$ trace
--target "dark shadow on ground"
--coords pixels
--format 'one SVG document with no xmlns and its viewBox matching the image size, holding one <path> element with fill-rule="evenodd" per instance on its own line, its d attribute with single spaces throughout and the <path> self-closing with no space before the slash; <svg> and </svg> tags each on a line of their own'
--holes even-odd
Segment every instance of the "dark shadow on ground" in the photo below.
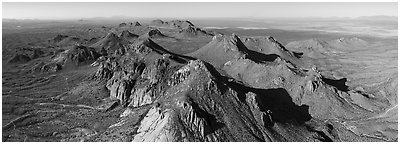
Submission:
<svg viewBox="0 0 400 144">
<path fill-rule="evenodd" d="M 179 63 L 183 63 L 182 64 L 186 63 L 190 60 L 194 60 L 196 59 L 188 56 L 187 56 L 176 54 L 169 51 L 165 49 L 150 39 L 147 39 L 147 40 L 143 42 L 143 44 L 152 49 L 158 53 L 162 55 L 164 54 L 168 54 L 171 55 L 170 58 L 171 59 Z"/>
<path fill-rule="evenodd" d="M 302 58 L 303 54 L 302 52 L 293 52 L 293 53 L 296 58 Z"/>
<path fill-rule="evenodd" d="M 270 62 L 274 61 L 276 58 L 280 57 L 279 55 L 275 54 L 270 54 L 268 55 L 254 51 L 253 51 L 249 49 L 244 45 L 240 39 L 238 39 L 237 44 L 237 46 L 239 50 L 248 54 L 246 57 L 247 58 L 257 63 Z"/>
<path fill-rule="evenodd" d="M 211 114 L 210 114 L 199 107 L 197 103 L 192 102 L 191 104 L 195 113 L 199 116 L 197 117 L 204 118 L 206 120 L 207 124 L 206 124 L 208 128 L 205 129 L 204 134 L 205 135 L 211 134 L 219 129 L 223 128 L 225 125 L 224 123 L 218 122 L 215 116 Z"/>
<path fill-rule="evenodd" d="M 270 111 L 272 118 L 273 122 L 288 123 L 292 123 L 297 122 L 294 124 L 303 124 L 307 121 L 308 121 L 312 118 L 308 111 L 309 107 L 305 105 L 299 106 L 293 103 L 291 96 L 288 93 L 285 89 L 281 88 L 276 88 L 278 89 L 253 89 L 253 92 L 257 94 L 256 100 L 258 101 L 259 105 L 261 111 L 265 112 Z"/>
<path fill-rule="evenodd" d="M 345 92 L 349 91 L 347 84 L 346 86 L 347 78 L 343 78 L 338 80 L 331 79 L 323 77 L 322 78 L 323 82 L 327 83 L 329 85 L 336 87 L 337 89 Z"/>
</svg>

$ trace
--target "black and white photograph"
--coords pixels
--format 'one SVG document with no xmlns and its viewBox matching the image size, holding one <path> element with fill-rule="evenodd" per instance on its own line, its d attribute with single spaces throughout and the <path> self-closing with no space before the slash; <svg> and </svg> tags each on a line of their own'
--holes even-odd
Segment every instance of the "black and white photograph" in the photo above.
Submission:
<svg viewBox="0 0 400 144">
<path fill-rule="evenodd" d="M 336 1 L 193 1 L 189 2 L 179 1 L 60 1 L 24 2 L 2 1 L 2 60 L 1 79 L 2 142 L 398 142 L 398 1 L 356 1 L 352 2 Z"/>
</svg>

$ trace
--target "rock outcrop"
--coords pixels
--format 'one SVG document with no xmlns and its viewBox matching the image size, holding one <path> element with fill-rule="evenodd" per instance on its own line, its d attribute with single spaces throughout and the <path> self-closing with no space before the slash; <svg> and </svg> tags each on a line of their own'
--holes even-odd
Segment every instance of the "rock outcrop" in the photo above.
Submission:
<svg viewBox="0 0 400 144">
<path fill-rule="evenodd" d="M 142 63 L 133 63 L 132 68 L 129 69 L 132 71 L 120 71 L 114 72 L 112 77 L 108 81 L 106 86 L 110 91 L 110 98 L 113 99 L 118 99 L 123 106 L 124 104 L 124 106 L 129 104 L 130 97 L 131 95 L 131 91 L 134 85 L 135 80 L 137 79 L 142 72 L 144 68 L 144 64 Z M 104 73 L 108 72 L 107 71 L 106 69 Z M 101 69 L 101 68 L 102 67 L 98 68 Z"/>
<path fill-rule="evenodd" d="M 140 23 L 136 21 L 137 22 L 131 23 L 131 25 L 136 26 L 141 26 L 141 24 Z"/>
<path fill-rule="evenodd" d="M 151 38 L 160 38 L 167 37 L 165 35 L 161 33 L 158 29 L 153 29 L 149 31 L 146 35 L 146 37 Z"/>
</svg>

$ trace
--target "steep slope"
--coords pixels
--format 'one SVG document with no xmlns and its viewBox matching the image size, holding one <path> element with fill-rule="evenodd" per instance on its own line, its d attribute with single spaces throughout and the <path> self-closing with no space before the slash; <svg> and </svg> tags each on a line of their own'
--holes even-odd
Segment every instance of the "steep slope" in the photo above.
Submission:
<svg viewBox="0 0 400 144">
<path fill-rule="evenodd" d="M 86 41 L 85 45 L 88 45 L 89 46 L 94 44 L 99 41 L 100 38 L 92 37 L 94 38 L 90 38 L 90 39 Z"/>
<path fill-rule="evenodd" d="M 117 26 L 119 27 L 122 28 L 120 27 L 125 27 L 129 25 L 126 23 L 121 23 Z"/>
<path fill-rule="evenodd" d="M 144 34 L 140 36 L 142 39 L 151 38 L 156 38 L 154 39 L 161 38 L 166 38 L 166 37 L 163 33 L 162 34 L 160 30 L 156 29 L 152 29 L 148 31 Z"/>
<path fill-rule="evenodd" d="M 358 115 L 358 118 L 368 116 L 368 110 L 379 110 L 373 105 L 367 105 L 354 107 L 351 98 L 343 102 L 343 98 L 350 94 L 346 88 L 341 88 L 341 86 L 333 84 L 329 85 L 329 79 L 322 77 L 316 69 L 308 69 L 298 65 L 299 61 L 288 51 L 272 39 L 249 39 L 245 40 L 248 46 L 254 49 L 259 49 L 263 54 L 247 49 L 237 36 L 234 35 L 230 37 L 215 37 L 213 41 L 190 55 L 208 62 L 214 65 L 215 67 L 220 68 L 230 76 L 251 86 L 250 87 L 267 89 L 272 88 L 283 88 L 289 91 L 289 95 L 293 98 L 294 102 L 300 106 L 304 104 L 310 106 L 312 116 L 321 119 L 332 119 L 346 117 L 348 119 L 357 118 L 348 116 L 354 116 L 354 112 L 364 112 L 366 115 Z M 326 96 L 321 99 L 312 98 L 322 94 Z M 329 117 L 325 114 L 330 112 Z M 314 90 L 320 88 L 319 92 Z M 356 93 L 353 95 L 362 96 Z M 303 103 L 309 101 L 312 103 Z M 356 107 L 364 107 L 360 109 Z"/>
<path fill-rule="evenodd" d="M 81 45 L 79 46 L 75 46 L 68 50 L 64 53 L 66 55 L 61 54 L 60 57 L 59 57 L 53 60 L 59 61 L 61 59 L 65 59 L 64 62 L 63 66 L 65 67 L 69 65 L 72 66 L 77 66 L 89 64 L 96 60 L 100 56 L 93 48 L 87 47 Z"/>
<path fill-rule="evenodd" d="M 301 61 L 296 58 L 291 52 L 287 50 L 272 38 L 246 38 L 244 43 L 237 35 L 233 34 L 230 36 L 218 35 L 213 37 L 213 40 L 206 45 L 196 51 L 189 54 L 188 55 L 201 59 L 207 62 L 211 63 L 218 68 L 223 66 L 227 61 L 234 59 L 242 59 L 246 58 L 256 62 L 269 62 L 273 61 L 277 58 L 280 57 L 285 60 L 298 66 L 302 66 Z"/>
<path fill-rule="evenodd" d="M 292 63 L 298 66 L 302 66 L 303 65 L 302 61 L 301 61 L 296 57 L 294 53 L 288 50 L 281 44 L 272 37 L 270 36 L 266 37 L 257 37 L 243 38 L 242 40 L 245 46 L 249 49 L 257 52 L 262 53 L 266 55 L 270 55 L 274 54 L 279 56 L 279 57 Z"/>
<path fill-rule="evenodd" d="M 126 46 L 129 42 L 119 37 L 115 34 L 111 32 L 112 33 L 109 33 L 103 38 L 97 42 L 89 46 L 95 48 L 97 52 L 101 53 L 103 55 L 112 54 L 116 53 L 117 50 L 122 49 Z"/>
<path fill-rule="evenodd" d="M 129 24 L 132 26 L 141 26 L 141 24 L 137 21 Z"/>
<path fill-rule="evenodd" d="M 196 51 L 189 54 L 187 55 L 203 60 L 212 64 L 216 67 L 218 68 L 223 66 L 226 62 L 232 59 L 238 59 L 245 56 L 246 55 L 248 50 L 247 49 L 236 35 L 233 35 L 229 37 L 221 35 L 213 36 L 213 40 L 201 48 Z"/>
<path fill-rule="evenodd" d="M 139 37 L 138 35 L 134 34 L 127 30 L 125 30 L 121 32 L 119 36 L 121 38 L 127 41 L 133 42 L 131 41 L 133 41 Z"/>
<path fill-rule="evenodd" d="M 312 117 L 323 120 L 332 119 L 357 119 L 366 117 L 372 115 L 372 111 L 377 111 L 381 108 L 373 104 L 354 101 L 353 99 L 358 97 L 361 98 L 366 97 L 361 94 L 347 89 L 344 81 L 328 79 L 321 75 L 318 71 L 312 70 L 308 70 L 304 71 L 299 69 L 294 68 L 291 64 L 278 58 L 276 61 L 266 64 L 260 64 L 247 59 L 230 60 L 223 68 L 225 72 L 234 78 L 239 80 L 253 87 L 266 89 L 273 88 L 282 88 L 288 91 L 288 95 L 293 99 L 293 102 L 300 106 L 302 105 L 306 105 L 310 107 L 309 111 Z"/>
</svg>

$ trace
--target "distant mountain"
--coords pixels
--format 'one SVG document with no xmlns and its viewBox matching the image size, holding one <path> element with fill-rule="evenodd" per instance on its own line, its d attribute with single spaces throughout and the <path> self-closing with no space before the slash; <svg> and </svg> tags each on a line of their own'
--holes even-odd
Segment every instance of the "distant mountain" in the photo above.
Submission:
<svg viewBox="0 0 400 144">
<path fill-rule="evenodd" d="M 389 16 L 379 15 L 377 16 L 364 16 L 355 18 L 355 20 L 361 20 L 376 21 L 397 21 L 398 19 L 398 17 L 396 16 Z"/>
<path fill-rule="evenodd" d="M 150 26 L 166 27 L 171 28 L 178 28 L 178 29 L 191 27 L 195 26 L 190 22 L 191 21 L 185 20 L 186 21 L 180 20 L 165 21 L 159 20 L 161 19 L 158 19 L 151 21 Z"/>
<path fill-rule="evenodd" d="M 330 54 L 333 53 L 343 53 L 344 51 L 357 49 L 361 48 L 366 47 L 368 46 L 368 42 L 359 38 L 355 37 L 342 37 L 342 38 L 326 41 L 314 38 L 315 39 L 310 39 L 306 40 L 289 42 L 285 47 L 297 54 L 300 54 L 304 61 L 305 57 L 310 58 L 316 59 L 325 58 Z"/>
<path fill-rule="evenodd" d="M 71 46 L 77 44 L 83 44 L 84 42 L 85 41 L 77 37 L 65 35 L 60 35 L 60 34 L 58 35 L 53 38 L 48 40 L 48 42 L 50 45 L 63 46 Z"/>
</svg>

